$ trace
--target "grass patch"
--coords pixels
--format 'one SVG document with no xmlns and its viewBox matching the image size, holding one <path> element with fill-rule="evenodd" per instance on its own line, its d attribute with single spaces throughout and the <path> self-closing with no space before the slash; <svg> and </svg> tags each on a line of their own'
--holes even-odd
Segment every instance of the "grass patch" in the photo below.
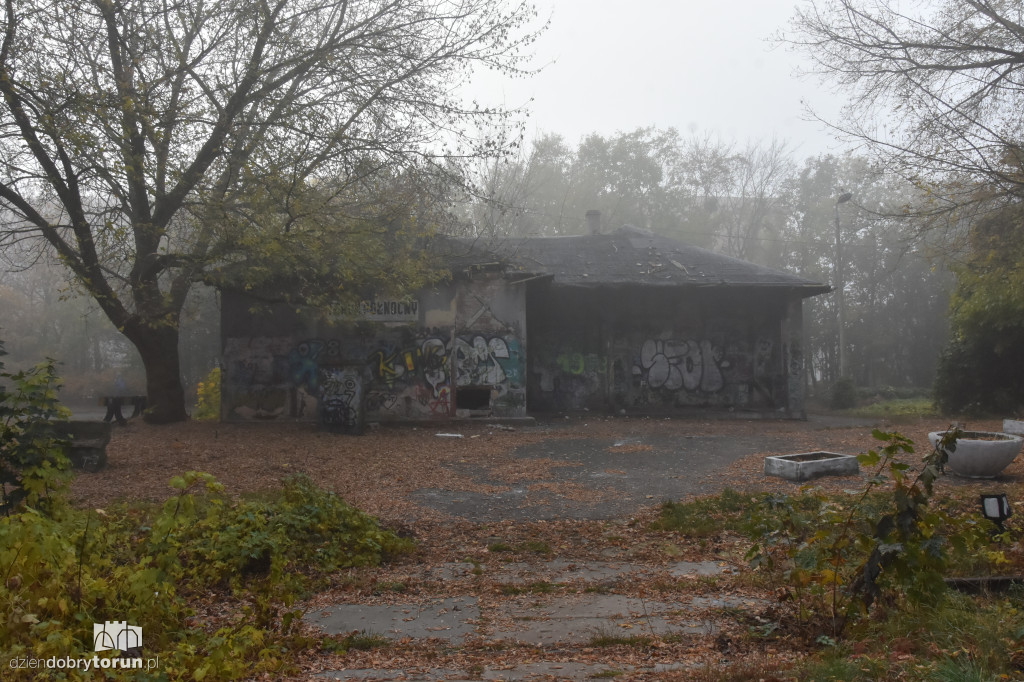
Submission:
<svg viewBox="0 0 1024 682">
<path fill-rule="evenodd" d="M 884 418 L 897 421 L 921 418 L 935 418 L 941 415 L 931 398 L 894 398 L 840 411 L 845 415 L 866 418 Z"/>
<path fill-rule="evenodd" d="M 850 658 L 839 651 L 828 652 L 825 657 L 811 661 L 798 668 L 796 678 L 821 682 L 874 682 L 878 680 L 886 679 L 890 667 L 884 658 L 878 659 L 866 657 Z"/>
<path fill-rule="evenodd" d="M 596 634 L 590 641 L 590 646 L 603 648 L 605 647 L 624 646 L 640 648 L 649 648 L 654 642 L 654 638 L 648 635 L 622 635 L 618 633 L 601 631 Z"/>
<path fill-rule="evenodd" d="M 548 542 L 537 540 L 530 540 L 522 544 L 522 549 L 535 554 L 544 555 L 549 555 L 553 552 Z"/>
<path fill-rule="evenodd" d="M 363 651 L 369 651 L 374 649 L 390 647 L 391 640 L 383 635 L 371 633 L 361 632 L 347 636 L 344 641 L 348 650 Z"/>
<path fill-rule="evenodd" d="M 375 594 L 394 593 L 400 594 L 407 591 L 408 587 L 404 582 L 398 581 L 381 581 L 376 584 L 374 590 Z"/>
<path fill-rule="evenodd" d="M 515 551 L 513 547 L 507 543 L 503 542 L 495 542 L 487 545 L 487 551 L 497 553 L 506 552 L 510 552 Z"/>
<path fill-rule="evenodd" d="M 746 509 L 751 503 L 752 497 L 726 488 L 720 495 L 700 498 L 689 502 L 677 502 L 667 501 L 663 503 L 659 519 L 652 524 L 651 528 L 655 530 L 677 531 L 691 537 L 705 537 L 719 534 L 724 531 L 739 531 L 746 517 Z"/>
</svg>

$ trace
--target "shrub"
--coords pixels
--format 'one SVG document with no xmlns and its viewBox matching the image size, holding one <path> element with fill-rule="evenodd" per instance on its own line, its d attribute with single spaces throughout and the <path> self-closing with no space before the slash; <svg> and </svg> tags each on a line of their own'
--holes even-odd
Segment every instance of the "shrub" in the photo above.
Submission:
<svg viewBox="0 0 1024 682">
<path fill-rule="evenodd" d="M 220 419 L 221 405 L 221 370 L 218 366 L 210 371 L 205 382 L 200 382 L 197 387 L 197 401 L 195 419 L 202 421 L 216 421 Z"/>
<path fill-rule="evenodd" d="M 954 554 L 970 555 L 987 546 L 988 537 L 983 526 L 971 517 L 955 517 L 929 506 L 934 480 L 942 473 L 947 449 L 955 447 L 956 430 L 947 434 L 938 448 L 925 458 L 922 471 L 914 480 L 907 477 L 910 466 L 897 456 L 913 453 L 913 442 L 899 434 L 874 431 L 874 436 L 886 445 L 859 457 L 862 465 L 876 469 L 861 493 L 847 498 L 832 498 L 817 492 L 799 496 L 771 495 L 753 510 L 747 531 L 755 543 L 747 555 L 753 567 L 767 570 L 791 596 L 797 610 L 797 621 L 812 634 L 841 637 L 847 624 L 867 614 L 877 603 L 894 603 L 903 598 L 917 604 L 940 598 L 945 593 L 944 574 Z"/>
<path fill-rule="evenodd" d="M 833 386 L 830 400 L 830 404 L 833 409 L 849 409 L 855 407 L 857 402 L 857 394 L 856 387 L 852 379 L 848 377 L 842 377 L 837 380 Z"/>
<path fill-rule="evenodd" d="M 22 504 L 50 509 L 65 489 L 68 481 L 70 464 L 64 453 L 64 442 L 59 439 L 52 425 L 54 420 L 66 419 L 70 413 L 58 403 L 57 394 L 59 384 L 53 360 L 49 359 L 28 370 L 12 373 L 6 372 L 0 361 L 0 510 L 9 515 Z M 0 356 L 4 355 L 3 345 L 0 341 Z"/>
<path fill-rule="evenodd" d="M 0 520 L 0 660 L 58 657 L 93 658 L 92 623 L 125 620 L 144 629 L 144 658 L 159 657 L 159 669 L 133 676 L 137 680 L 231 680 L 268 673 L 287 674 L 288 651 L 307 644 L 292 626 L 301 614 L 291 607 L 313 577 L 338 567 L 377 563 L 388 554 L 408 549 L 411 544 L 380 528 L 373 519 L 301 477 L 289 480 L 280 495 L 262 500 L 231 501 L 209 474 L 190 472 L 171 481 L 178 494 L 160 507 L 84 511 L 68 507 L 60 517 L 47 516 L 29 508 Z M 193 610 L 191 604 L 209 603 L 211 594 L 221 603 L 216 621 Z M 25 671 L 22 679 L 34 679 L 35 671 Z"/>
</svg>

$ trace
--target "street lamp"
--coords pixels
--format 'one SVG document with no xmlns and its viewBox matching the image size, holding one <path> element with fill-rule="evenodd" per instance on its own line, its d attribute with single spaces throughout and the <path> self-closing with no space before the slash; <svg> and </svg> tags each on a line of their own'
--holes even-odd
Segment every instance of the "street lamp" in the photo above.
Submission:
<svg viewBox="0 0 1024 682">
<path fill-rule="evenodd" d="M 995 524 L 1000 532 L 1005 532 L 1004 523 L 1012 514 L 1012 508 L 1005 493 L 998 494 L 982 494 L 980 499 L 983 516 Z"/>
<path fill-rule="evenodd" d="M 839 215 L 839 205 L 850 201 L 853 196 L 849 191 L 838 196 L 835 205 L 835 274 L 837 298 L 839 361 L 839 379 L 845 377 L 846 373 L 845 321 L 845 297 L 844 292 L 845 288 L 842 255 L 842 242 Z"/>
</svg>

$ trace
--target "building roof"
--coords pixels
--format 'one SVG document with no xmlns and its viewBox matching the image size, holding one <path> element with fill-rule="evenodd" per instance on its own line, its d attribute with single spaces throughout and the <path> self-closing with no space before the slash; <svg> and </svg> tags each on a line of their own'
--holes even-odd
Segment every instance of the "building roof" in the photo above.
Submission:
<svg viewBox="0 0 1024 682">
<path fill-rule="evenodd" d="M 489 245 L 489 251 L 501 254 L 511 268 L 527 276 L 548 275 L 559 285 L 589 287 L 636 284 L 641 285 L 697 287 L 719 286 L 732 287 L 775 287 L 799 290 L 803 296 L 811 296 L 831 291 L 831 286 L 720 254 L 628 225 L 610 233 L 567 236 L 512 239 Z"/>
</svg>

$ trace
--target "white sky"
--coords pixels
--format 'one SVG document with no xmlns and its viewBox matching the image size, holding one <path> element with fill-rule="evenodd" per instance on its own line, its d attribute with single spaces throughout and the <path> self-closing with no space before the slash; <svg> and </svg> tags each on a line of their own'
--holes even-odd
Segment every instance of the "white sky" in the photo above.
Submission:
<svg viewBox="0 0 1024 682">
<path fill-rule="evenodd" d="M 837 112 L 840 100 L 814 80 L 797 78 L 793 73 L 802 57 L 768 40 L 769 36 L 786 27 L 796 0 L 636 0 L 626 3 L 607 0 L 536 0 L 542 16 L 551 12 L 551 27 L 535 45 L 536 62 L 548 64 L 541 73 L 529 80 L 502 81 L 489 74 L 474 79 L 471 88 L 485 101 L 524 106 L 532 96 L 527 129 L 531 137 L 539 132 L 560 133 L 572 144 L 592 131 L 606 136 L 646 126 L 675 127 L 685 136 L 694 133 L 742 143 L 775 137 L 788 141 L 798 158 L 842 149 L 819 123 L 808 121 L 801 100 L 805 100 L 826 117 Z"/>
</svg>

